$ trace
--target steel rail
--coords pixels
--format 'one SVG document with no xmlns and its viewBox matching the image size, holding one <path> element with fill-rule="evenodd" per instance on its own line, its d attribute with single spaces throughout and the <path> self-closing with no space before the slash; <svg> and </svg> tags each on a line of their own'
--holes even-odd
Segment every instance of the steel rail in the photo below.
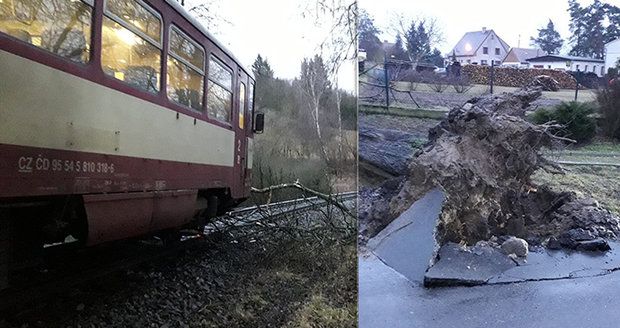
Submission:
<svg viewBox="0 0 620 328">
<path fill-rule="evenodd" d="M 206 235 L 216 232 L 224 231 L 233 227 L 237 228 L 256 223 L 266 217 L 273 219 L 282 216 L 310 209 L 316 207 L 325 206 L 329 202 L 315 196 L 311 197 L 301 198 L 274 203 L 242 208 L 227 212 L 226 215 L 216 218 L 207 224 L 203 233 Z M 352 199 L 357 198 L 358 192 L 346 192 L 332 195 L 334 200 L 345 202 Z"/>
<path fill-rule="evenodd" d="M 234 209 L 226 213 L 226 216 L 231 216 L 237 214 L 241 214 L 245 212 L 250 212 L 258 210 L 266 210 L 288 206 L 296 204 L 301 204 L 320 199 L 316 196 L 311 197 L 304 197 L 296 199 L 291 200 L 287 200 L 279 202 L 266 204 Z M 331 195 L 335 201 L 339 200 L 343 201 L 357 196 L 357 191 L 351 191 Z"/>
</svg>

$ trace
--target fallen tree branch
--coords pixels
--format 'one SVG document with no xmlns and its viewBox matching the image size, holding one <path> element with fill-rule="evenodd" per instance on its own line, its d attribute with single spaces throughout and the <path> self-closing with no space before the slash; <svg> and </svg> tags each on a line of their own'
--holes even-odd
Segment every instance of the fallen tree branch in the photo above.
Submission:
<svg viewBox="0 0 620 328">
<path fill-rule="evenodd" d="M 251 192 L 263 194 L 268 193 L 270 196 L 272 192 L 276 190 L 287 189 L 291 189 L 291 188 L 300 190 L 306 193 L 308 193 L 333 205 L 340 209 L 345 214 L 353 218 L 357 217 L 343 204 L 335 199 L 331 194 L 327 194 L 316 191 L 306 187 L 302 185 L 298 180 L 293 183 L 285 183 L 274 185 L 264 188 L 258 189 L 260 188 L 251 187 Z"/>
</svg>

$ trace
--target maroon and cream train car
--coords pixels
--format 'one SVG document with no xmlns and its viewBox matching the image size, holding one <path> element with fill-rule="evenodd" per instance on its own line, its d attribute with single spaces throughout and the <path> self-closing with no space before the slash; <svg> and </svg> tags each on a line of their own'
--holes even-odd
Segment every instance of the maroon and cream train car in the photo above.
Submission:
<svg viewBox="0 0 620 328">
<path fill-rule="evenodd" d="M 68 238 L 89 245 L 162 231 L 182 226 L 213 213 L 248 197 L 251 178 L 253 134 L 262 129 L 262 115 L 253 113 L 254 81 L 249 72 L 174 0 L 0 0 L 0 269 L 0 285 L 5 285 L 11 254 L 31 254 L 47 244 L 61 242 Z"/>
</svg>

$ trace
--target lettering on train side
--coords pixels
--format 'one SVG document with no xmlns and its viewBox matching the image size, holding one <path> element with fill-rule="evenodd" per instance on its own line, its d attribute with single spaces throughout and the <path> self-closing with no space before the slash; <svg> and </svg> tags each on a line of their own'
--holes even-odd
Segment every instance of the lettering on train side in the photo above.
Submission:
<svg viewBox="0 0 620 328">
<path fill-rule="evenodd" d="M 17 164 L 18 172 L 22 173 L 45 172 L 50 172 L 54 173 L 63 172 L 90 173 L 97 174 L 115 174 L 115 167 L 114 163 L 93 161 L 78 161 L 49 158 L 39 155 L 35 157 L 22 156 L 18 159 Z"/>
</svg>

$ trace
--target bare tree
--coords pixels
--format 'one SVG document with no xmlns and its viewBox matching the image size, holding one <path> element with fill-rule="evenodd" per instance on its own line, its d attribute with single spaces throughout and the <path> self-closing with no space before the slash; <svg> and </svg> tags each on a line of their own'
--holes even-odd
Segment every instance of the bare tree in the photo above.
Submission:
<svg viewBox="0 0 620 328">
<path fill-rule="evenodd" d="M 313 121 L 319 144 L 321 154 L 325 161 L 329 161 L 329 157 L 327 153 L 326 146 L 321 131 L 319 114 L 320 116 L 321 100 L 331 86 L 325 66 L 322 57 L 316 54 L 313 59 L 304 59 L 301 66 L 300 83 L 300 87 L 303 98 L 309 109 L 312 115 Z"/>
<path fill-rule="evenodd" d="M 324 36 L 317 48 L 319 54 L 323 57 L 328 69 L 329 75 L 334 75 L 340 68 L 342 64 L 348 60 L 355 60 L 357 53 L 356 49 L 357 43 L 357 28 L 356 23 L 358 14 L 357 7 L 357 1 L 351 0 L 317 0 L 306 5 L 302 10 L 302 17 L 312 19 L 314 25 L 324 32 Z"/>
<path fill-rule="evenodd" d="M 179 0 L 179 2 L 203 24 L 210 30 L 219 31 L 223 25 L 231 26 L 233 24 L 228 19 L 220 14 L 220 3 L 225 0 Z"/>
<path fill-rule="evenodd" d="M 343 157 L 343 139 L 341 102 L 342 100 L 341 91 L 339 87 L 339 73 L 343 64 L 348 61 L 353 61 L 356 57 L 357 51 L 357 28 L 356 23 L 358 14 L 357 7 L 357 1 L 349 0 L 317 0 L 306 5 L 302 12 L 302 16 L 313 20 L 314 25 L 325 31 L 325 36 L 322 42 L 318 46 L 317 51 L 324 60 L 328 73 L 329 79 L 334 87 L 335 99 L 338 123 L 338 146 L 340 156 Z"/>
</svg>

